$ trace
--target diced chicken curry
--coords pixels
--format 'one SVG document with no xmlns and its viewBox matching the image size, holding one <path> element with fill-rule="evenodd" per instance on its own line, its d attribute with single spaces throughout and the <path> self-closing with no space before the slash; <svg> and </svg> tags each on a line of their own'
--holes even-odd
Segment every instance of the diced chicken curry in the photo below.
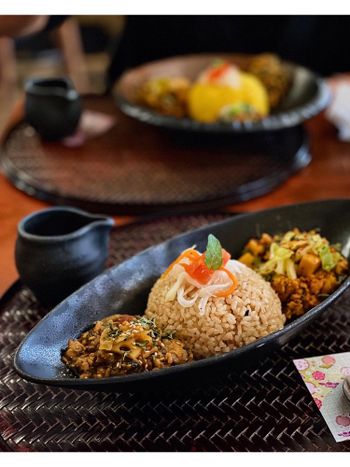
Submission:
<svg viewBox="0 0 350 467">
<path fill-rule="evenodd" d="M 287 319 L 299 316 L 319 303 L 324 298 L 333 292 L 345 278 L 349 271 L 348 260 L 341 254 L 339 245 L 330 245 L 327 239 L 323 237 L 315 230 L 304 232 L 294 229 L 285 234 L 272 236 L 266 233 L 257 238 L 250 239 L 245 246 L 239 260 L 262 275 L 269 281 L 281 300 L 283 309 Z"/>
</svg>

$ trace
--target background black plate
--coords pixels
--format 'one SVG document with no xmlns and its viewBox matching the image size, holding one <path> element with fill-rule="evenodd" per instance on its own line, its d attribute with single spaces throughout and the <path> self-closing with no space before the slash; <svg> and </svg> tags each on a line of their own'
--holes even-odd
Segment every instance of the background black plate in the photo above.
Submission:
<svg viewBox="0 0 350 467">
<path fill-rule="evenodd" d="M 120 265 L 107 271 L 66 299 L 50 313 L 30 332 L 21 345 L 15 357 L 15 367 L 21 376 L 36 382 L 87 389 L 105 390 L 114 388 L 120 390 L 143 390 L 153 384 L 168 384 L 171 379 L 178 384 L 185 380 L 187 387 L 191 378 L 202 384 L 205 377 L 217 376 L 219 371 L 229 371 L 240 366 L 248 366 L 262 359 L 266 353 L 286 343 L 320 315 L 350 284 L 349 278 L 329 297 L 300 318 L 287 325 L 284 329 L 241 348 L 225 354 L 154 372 L 94 380 L 81 380 L 68 376 L 60 359 L 61 351 L 66 345 L 69 338 L 75 338 L 94 321 L 110 314 L 118 312 L 136 314 L 144 310 L 148 293 L 153 283 L 179 253 L 190 245 L 196 244 L 200 250 L 204 250 L 208 233 L 214 233 L 233 256 L 237 256 L 247 239 L 264 232 L 275 233 L 288 230 L 296 226 L 302 229 L 320 228 L 322 233 L 333 243 L 340 242 L 344 247 L 343 253 L 349 257 L 350 239 L 350 200 L 335 200 L 288 206 L 236 217 L 223 222 L 212 224 L 172 239 L 131 258 Z"/>
<path fill-rule="evenodd" d="M 195 121 L 189 118 L 177 118 L 160 114 L 137 104 L 136 93 L 141 84 L 153 77 L 165 76 L 170 77 L 182 76 L 187 77 L 191 80 L 195 79 L 202 70 L 219 57 L 244 67 L 251 55 L 237 54 L 217 53 L 215 54 L 203 54 L 174 57 L 148 63 L 127 71 L 123 74 L 116 85 L 115 90 L 116 101 L 121 111 L 131 117 L 146 123 L 161 127 L 191 132 L 218 133 L 250 133 L 277 130 L 295 126 L 300 124 L 321 112 L 328 105 L 330 98 L 330 92 L 324 80 L 306 68 L 289 62 L 284 62 L 292 79 L 292 83 L 288 93 L 279 107 L 267 117 L 255 122 L 237 122 L 227 123 L 217 122 L 208 124 Z"/>
</svg>

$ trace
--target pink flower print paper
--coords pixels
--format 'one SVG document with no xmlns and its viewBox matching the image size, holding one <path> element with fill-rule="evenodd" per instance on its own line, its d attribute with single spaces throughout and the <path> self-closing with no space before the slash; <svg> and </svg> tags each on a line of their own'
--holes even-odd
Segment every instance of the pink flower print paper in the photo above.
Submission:
<svg viewBox="0 0 350 467">
<path fill-rule="evenodd" d="M 350 440 L 350 403 L 347 399 L 344 394 L 342 385 L 345 378 L 350 376 L 350 352 L 337 354 L 294 360 L 294 364 L 301 376 L 315 403 L 321 414 L 325 420 L 332 434 L 337 442 Z"/>
</svg>

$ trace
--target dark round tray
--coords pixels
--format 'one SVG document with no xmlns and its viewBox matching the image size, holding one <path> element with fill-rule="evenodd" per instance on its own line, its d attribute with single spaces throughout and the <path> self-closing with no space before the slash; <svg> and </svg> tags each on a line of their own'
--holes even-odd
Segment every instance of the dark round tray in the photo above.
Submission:
<svg viewBox="0 0 350 467">
<path fill-rule="evenodd" d="M 47 311 L 38 304 L 28 289 L 17 283 L 5 294 L 0 303 L 0 450 L 7 451 L 224 451 L 350 451 L 350 442 L 336 443 L 292 362 L 296 358 L 348 351 L 350 342 L 350 324 L 347 315 L 350 304 L 350 293 L 346 293 L 310 328 L 279 351 L 260 361 L 251 369 L 218 378 L 214 385 L 188 390 L 185 386 L 175 392 L 171 389 L 149 393 L 98 393 L 32 384 L 20 378 L 11 367 L 15 350 L 25 335 Z M 109 264 L 115 264 L 143 249 L 183 231 L 222 219 L 224 215 L 170 217 L 116 228 L 112 235 Z"/>
<path fill-rule="evenodd" d="M 305 133 L 302 127 L 250 135 L 194 135 L 162 130 L 144 125 L 125 116 L 115 109 L 117 122 L 114 128 L 104 135 L 87 141 L 82 148 L 68 149 L 59 143 L 43 143 L 33 129 L 25 123 L 20 124 L 9 132 L 2 148 L 1 166 L 6 176 L 21 190 L 32 196 L 57 204 L 71 205 L 92 211 L 120 214 L 142 214 L 156 212 L 192 212 L 200 210 L 208 210 L 251 199 L 270 192 L 298 170 L 306 166 L 311 160 Z"/>
</svg>

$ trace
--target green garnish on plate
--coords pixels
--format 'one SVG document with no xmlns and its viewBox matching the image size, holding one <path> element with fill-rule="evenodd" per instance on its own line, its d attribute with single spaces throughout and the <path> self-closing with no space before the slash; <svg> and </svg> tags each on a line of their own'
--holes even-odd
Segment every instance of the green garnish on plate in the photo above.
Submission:
<svg viewBox="0 0 350 467">
<path fill-rule="evenodd" d="M 223 260 L 222 251 L 222 247 L 219 240 L 213 235 L 209 233 L 207 245 L 205 253 L 205 264 L 209 269 L 214 270 L 218 270 L 222 266 Z"/>
</svg>

